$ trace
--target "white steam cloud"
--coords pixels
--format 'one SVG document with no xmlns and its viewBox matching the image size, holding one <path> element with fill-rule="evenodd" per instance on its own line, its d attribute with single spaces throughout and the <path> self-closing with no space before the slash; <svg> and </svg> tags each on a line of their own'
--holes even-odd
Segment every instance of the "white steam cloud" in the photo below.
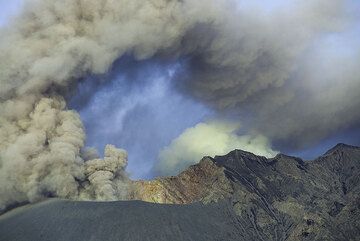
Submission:
<svg viewBox="0 0 360 241">
<path fill-rule="evenodd" d="M 292 75 L 297 68 L 297 61 L 319 33 L 341 29 L 347 21 L 344 0 L 327 0 L 297 1 L 296 8 L 269 18 L 249 12 L 239 10 L 237 1 L 227 0 L 117 0 L 34 0 L 26 2 L 23 13 L 10 25 L 0 33 L 0 209 L 17 202 L 32 201 L 51 195 L 61 197 L 109 200 L 120 199 L 126 193 L 127 179 L 124 169 L 126 165 L 126 153 L 111 146 L 106 148 L 104 160 L 94 159 L 91 152 L 83 152 L 85 134 L 78 114 L 67 109 L 62 95 L 72 90 L 78 80 L 89 75 L 102 75 L 110 69 L 114 61 L 125 55 L 132 55 L 137 61 L 154 57 L 171 58 L 183 57 L 188 60 L 188 74 L 177 73 L 177 77 L 183 79 L 183 89 L 205 102 L 222 109 L 231 109 L 241 113 L 247 110 L 246 106 L 257 108 L 255 127 L 272 137 L 282 131 L 286 137 L 293 130 L 297 134 L 302 133 L 304 126 L 292 123 L 298 112 L 284 119 L 284 111 L 279 111 L 284 105 L 292 113 L 294 105 L 285 105 L 298 96 L 291 88 L 289 92 L 285 87 L 289 84 L 294 86 Z M 219 154 L 229 146 L 232 141 L 238 144 L 235 149 L 249 141 L 257 143 L 271 153 L 263 137 L 236 137 L 235 127 L 208 126 L 204 124 L 185 134 L 178 142 L 196 130 L 204 128 L 216 132 L 225 139 Z M 332 122 L 336 127 L 347 125 L 359 117 L 355 116 L 342 121 L 338 118 Z M 351 90 L 358 89 L 358 79 L 354 78 Z M 358 106 L 357 102 L 349 102 L 351 111 Z M 264 128 L 276 121 L 280 124 L 271 128 Z M 289 123 L 290 129 L 283 128 L 284 124 Z"/>
<path fill-rule="evenodd" d="M 224 155 L 235 149 L 239 149 L 251 152 L 262 156 L 271 157 L 275 156 L 278 153 L 272 150 L 268 139 L 261 135 L 238 135 L 237 132 L 239 131 L 240 125 L 236 123 L 223 122 L 219 122 L 201 123 L 184 131 L 179 137 L 172 141 L 170 145 L 164 148 L 159 155 L 159 162 L 156 167 L 156 171 L 163 175 L 173 175 L 184 169 L 189 165 L 197 163 L 202 157 L 207 156 Z"/>
</svg>

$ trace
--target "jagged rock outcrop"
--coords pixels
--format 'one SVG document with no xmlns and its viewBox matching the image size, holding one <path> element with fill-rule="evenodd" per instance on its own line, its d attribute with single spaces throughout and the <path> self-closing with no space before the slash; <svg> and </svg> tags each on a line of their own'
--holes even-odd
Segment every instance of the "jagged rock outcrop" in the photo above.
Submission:
<svg viewBox="0 0 360 241">
<path fill-rule="evenodd" d="M 360 147 L 339 144 L 314 161 L 304 161 L 298 158 L 280 154 L 270 159 L 239 150 L 235 150 L 224 156 L 218 156 L 214 158 L 206 157 L 177 176 L 160 178 L 150 181 L 133 181 L 129 199 L 158 203 L 183 205 L 163 205 L 133 201 L 121 203 L 97 203 L 69 202 L 63 201 L 52 203 L 39 204 L 29 208 L 15 210 L 0 217 L 0 240 L 50 240 L 87 240 L 99 237 L 103 240 L 214 240 L 273 241 L 314 240 L 353 241 L 360 240 Z M 95 227 L 93 222 L 99 222 L 105 224 Z M 11 231 L 11 227 L 16 227 L 20 230 Z M 57 231 L 60 224 L 62 232 Z M 84 231 L 84 236 L 77 233 Z M 33 224 L 30 220 L 36 220 Z M 50 233 L 55 232 L 57 236 Z"/>
<path fill-rule="evenodd" d="M 215 162 L 209 157 L 205 157 L 196 165 L 191 166 L 177 176 L 159 178 L 149 181 L 135 181 L 132 183 L 133 187 L 129 199 L 132 200 L 140 200 L 149 202 L 171 204 L 187 204 L 199 201 L 206 203 L 212 201 L 229 198 L 232 193 L 232 188 L 230 180 L 225 175 L 223 167 L 217 166 Z"/>
</svg>

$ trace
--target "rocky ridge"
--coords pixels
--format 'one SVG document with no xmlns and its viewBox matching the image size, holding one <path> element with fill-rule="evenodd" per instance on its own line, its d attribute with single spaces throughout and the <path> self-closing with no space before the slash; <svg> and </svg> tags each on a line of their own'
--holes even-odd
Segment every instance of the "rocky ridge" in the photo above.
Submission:
<svg viewBox="0 0 360 241">
<path fill-rule="evenodd" d="M 240 150 L 235 150 L 224 156 L 210 157 L 203 158 L 199 164 L 192 166 L 177 176 L 161 178 L 150 181 L 142 181 L 134 182 L 135 187 L 130 199 L 142 200 L 156 203 L 185 204 L 200 201 L 207 203 L 225 199 L 229 200 L 238 218 L 239 227 L 247 234 L 243 240 L 360 240 L 360 148 L 343 144 L 339 144 L 314 161 L 304 161 L 298 158 L 280 154 L 273 158 L 269 159 Z"/>
</svg>

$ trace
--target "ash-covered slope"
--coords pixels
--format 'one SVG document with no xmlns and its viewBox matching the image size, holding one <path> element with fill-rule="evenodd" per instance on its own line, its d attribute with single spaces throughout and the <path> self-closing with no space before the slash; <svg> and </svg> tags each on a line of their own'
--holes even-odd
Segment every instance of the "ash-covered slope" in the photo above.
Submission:
<svg viewBox="0 0 360 241">
<path fill-rule="evenodd" d="M 228 155 L 212 158 L 206 157 L 198 164 L 190 167 L 176 177 L 159 178 L 152 181 L 142 181 L 134 182 L 134 189 L 129 198 L 154 202 L 186 205 L 165 205 L 146 203 L 136 201 L 103 203 L 58 201 L 39 204 L 31 207 L 14 210 L 0 217 L 0 240 L 141 240 L 277 240 L 360 240 L 360 148 L 339 144 L 315 160 L 306 162 L 301 159 L 280 154 L 270 159 L 239 150 L 232 151 Z M 198 201 L 204 202 L 191 204 Z"/>
<path fill-rule="evenodd" d="M 137 201 L 107 202 L 78 202 L 57 200 L 40 203 L 29 207 L 24 207 L 6 214 L 0 218 L 0 241 L 7 241 L 113 241 L 142 241 L 146 240 L 167 241 L 172 240 L 176 241 L 189 240 L 203 241 L 214 240 L 237 240 L 241 233 L 235 224 L 237 218 L 229 205 L 224 202 L 208 205 L 197 203 L 186 205 L 167 205 L 148 203 Z"/>
</svg>

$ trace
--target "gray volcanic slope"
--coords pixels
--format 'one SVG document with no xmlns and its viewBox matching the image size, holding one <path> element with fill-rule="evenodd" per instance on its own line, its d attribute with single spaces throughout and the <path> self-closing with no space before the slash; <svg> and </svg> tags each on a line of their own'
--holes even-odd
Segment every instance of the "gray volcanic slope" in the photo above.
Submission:
<svg viewBox="0 0 360 241">
<path fill-rule="evenodd" d="M 108 241 L 125 240 L 134 241 L 157 240 L 161 241 L 176 240 L 235 240 L 242 236 L 235 224 L 237 218 L 225 202 L 211 205 L 205 205 L 198 203 L 186 205 L 174 205 L 154 204 L 138 201 L 106 202 L 78 202 L 58 200 L 52 200 L 11 211 L 0 218 L 0 241 L 27 241 L 31 240 L 38 241 L 82 241 L 101 240 Z"/>
</svg>

